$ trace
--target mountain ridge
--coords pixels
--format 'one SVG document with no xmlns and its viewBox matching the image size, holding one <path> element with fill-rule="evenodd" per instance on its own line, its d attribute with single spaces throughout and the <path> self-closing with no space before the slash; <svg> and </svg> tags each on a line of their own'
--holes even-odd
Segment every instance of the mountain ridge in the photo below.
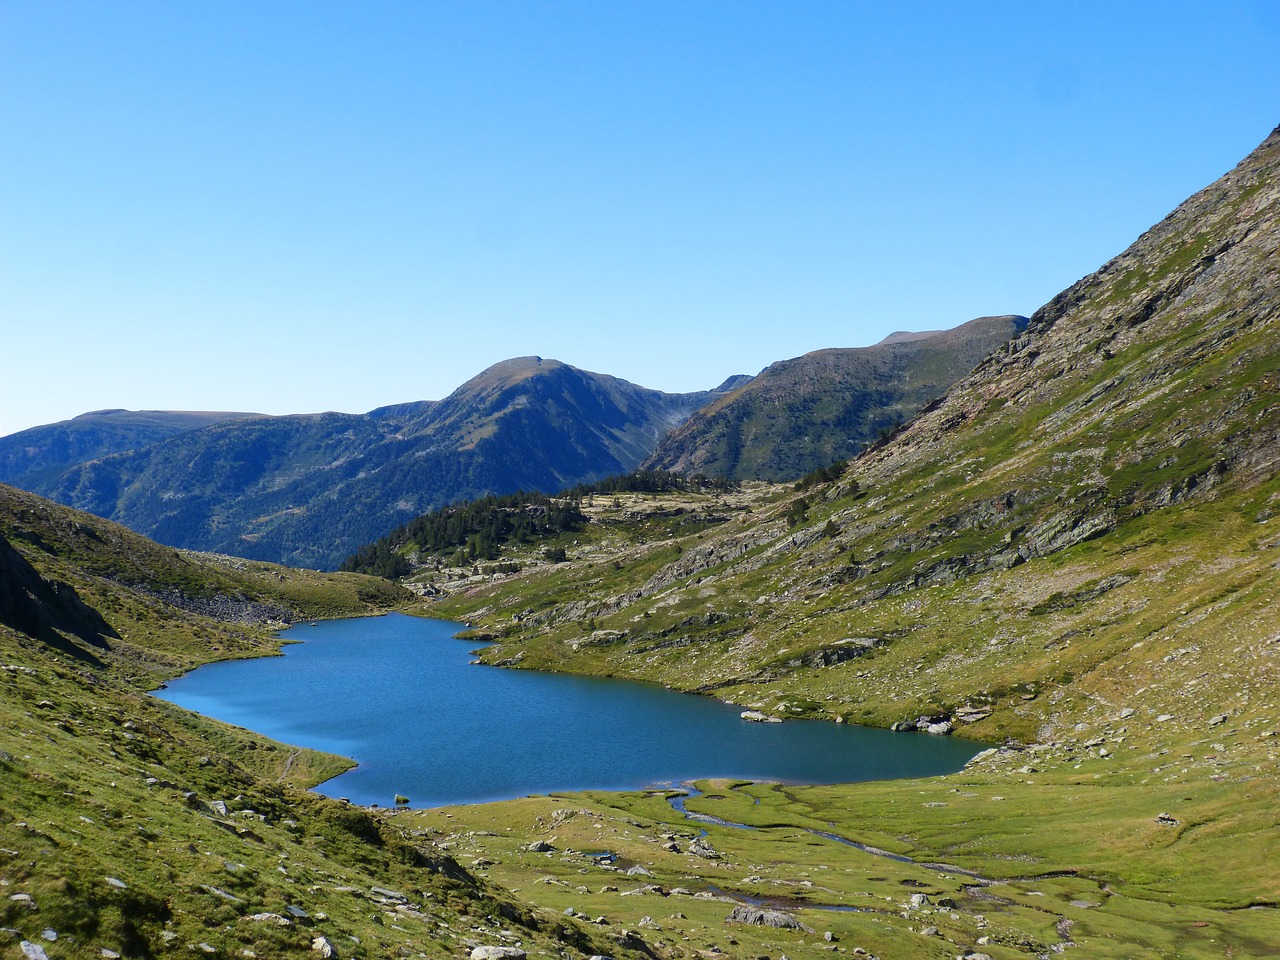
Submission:
<svg viewBox="0 0 1280 960">
<path fill-rule="evenodd" d="M 275 416 L 167 414 L 168 435 L 141 435 L 134 446 L 125 431 L 76 459 L 76 449 L 46 450 L 41 469 L 19 474 L 20 485 L 65 504 L 116 520 L 170 545 L 331 570 L 361 545 L 430 510 L 480 496 L 528 490 L 550 492 L 630 472 L 651 459 L 666 437 L 722 395 L 752 390 L 762 377 L 731 376 L 713 390 L 671 395 L 551 359 L 528 355 L 498 362 L 466 381 L 442 400 L 390 404 L 364 414 L 324 413 Z M 907 380 L 931 367 L 914 385 L 871 392 L 863 381 L 848 377 L 828 390 L 853 388 L 860 413 L 876 422 L 889 416 L 877 404 L 908 412 L 933 399 L 943 386 L 1013 331 L 985 320 L 912 338 L 912 344 L 937 344 L 937 349 L 902 344 L 879 348 L 884 376 Z M 807 472 L 809 459 L 831 462 L 833 425 L 796 422 L 787 430 L 816 435 L 805 458 L 786 448 L 773 459 L 791 459 L 790 471 Z M 146 415 L 113 410 L 104 416 L 132 422 Z M 13 446 L 56 432 L 55 425 L 14 441 Z M 684 449 L 707 442 L 684 433 Z M 974 334 L 975 324 L 991 328 Z M 65 467 L 56 468 L 58 450 Z"/>
<path fill-rule="evenodd" d="M 708 404 L 668 435 L 644 464 L 645 468 L 745 479 L 794 480 L 815 469 L 858 454 L 862 447 L 888 432 L 937 397 L 982 358 L 1022 332 L 1027 318 L 1008 315 L 979 318 L 946 330 L 891 334 L 870 347 L 825 349 L 773 363 L 758 375 Z"/>
</svg>

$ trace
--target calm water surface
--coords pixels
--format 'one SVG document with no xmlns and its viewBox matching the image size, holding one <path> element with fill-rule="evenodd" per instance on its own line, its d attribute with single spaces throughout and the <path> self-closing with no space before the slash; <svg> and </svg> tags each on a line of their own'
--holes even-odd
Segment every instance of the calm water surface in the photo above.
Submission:
<svg viewBox="0 0 1280 960">
<path fill-rule="evenodd" d="M 648 684 L 487 667 L 468 663 L 476 642 L 453 639 L 459 623 L 395 615 L 295 626 L 282 635 L 293 642 L 283 656 L 209 664 L 173 681 L 156 695 L 185 708 L 292 743 L 356 758 L 360 766 L 318 787 L 320 793 L 390 806 L 398 792 L 422 807 L 512 798 L 530 794 L 583 789 L 630 789 L 703 777 L 823 783 L 943 774 L 957 770 L 983 745 L 955 738 L 908 734 L 815 721 L 762 724 L 740 720 L 740 708 Z"/>
</svg>

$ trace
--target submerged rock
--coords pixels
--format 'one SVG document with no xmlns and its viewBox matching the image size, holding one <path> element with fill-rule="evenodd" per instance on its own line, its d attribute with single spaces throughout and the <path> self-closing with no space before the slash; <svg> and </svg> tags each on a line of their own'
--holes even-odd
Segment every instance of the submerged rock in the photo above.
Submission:
<svg viewBox="0 0 1280 960">
<path fill-rule="evenodd" d="M 771 716 L 757 710 L 747 710 L 740 713 L 740 717 L 744 720 L 752 722 L 771 723 L 782 723 L 780 718 Z"/>
</svg>

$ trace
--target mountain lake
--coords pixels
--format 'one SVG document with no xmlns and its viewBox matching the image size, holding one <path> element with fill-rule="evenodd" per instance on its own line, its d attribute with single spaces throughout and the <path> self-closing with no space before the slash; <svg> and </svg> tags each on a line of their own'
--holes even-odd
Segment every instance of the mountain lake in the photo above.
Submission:
<svg viewBox="0 0 1280 960">
<path fill-rule="evenodd" d="M 288 643 L 282 656 L 210 663 L 170 682 L 155 695 L 182 707 L 290 743 L 355 758 L 359 766 L 317 787 L 319 793 L 363 804 L 392 805 L 400 793 L 416 808 L 507 799 L 533 794 L 593 789 L 632 790 L 712 777 L 816 784 L 937 775 L 957 771 L 985 744 L 959 738 L 906 733 L 812 720 L 767 723 L 743 721 L 740 707 L 646 683 L 483 666 L 470 663 L 477 641 L 454 639 L 463 624 L 394 614 L 295 626 L 281 634 Z"/>
</svg>

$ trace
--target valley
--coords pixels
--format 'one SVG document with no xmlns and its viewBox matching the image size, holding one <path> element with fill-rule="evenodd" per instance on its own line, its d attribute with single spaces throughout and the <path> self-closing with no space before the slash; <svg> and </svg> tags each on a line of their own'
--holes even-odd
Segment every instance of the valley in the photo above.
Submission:
<svg viewBox="0 0 1280 960">
<path fill-rule="evenodd" d="M 563 523 L 514 523 L 552 510 L 544 501 L 492 501 L 474 517 L 482 527 L 429 543 L 462 509 L 420 523 L 386 519 L 364 557 L 398 561 L 402 578 L 292 570 L 249 558 L 178 550 L 27 492 L 0 486 L 0 784 L 0 927 L 13 956 L 674 957 L 1085 958 L 1267 957 L 1280 945 L 1280 830 L 1275 822 L 1280 754 L 1280 582 L 1280 129 L 1233 170 L 1179 207 L 1122 253 L 1053 299 L 934 400 L 851 456 L 784 483 L 644 476 L 565 491 Z M 392 611 L 465 621 L 491 667 L 632 679 L 717 698 L 773 718 L 962 734 L 994 744 L 956 774 L 830 786 L 701 779 L 689 788 L 545 795 L 424 810 L 355 806 L 306 791 L 350 761 L 289 746 L 164 705 L 145 691 L 201 662 L 274 653 L 290 623 Z M 461 418 L 473 450 L 499 434 L 505 418 L 545 438 L 507 388 L 542 381 L 524 361 L 474 385 L 492 418 Z M 334 465 L 362 428 L 345 422 L 318 442 Z M 592 436 L 616 450 L 638 437 L 640 418 Z M 370 427 L 388 444 L 415 413 L 399 410 Z M 227 503 L 252 479 L 220 460 Z M 176 435 L 149 450 L 257 422 L 248 419 Z M 612 383 L 613 394 L 653 412 L 665 402 Z M 355 495 L 332 509 L 361 515 Z"/>
</svg>

